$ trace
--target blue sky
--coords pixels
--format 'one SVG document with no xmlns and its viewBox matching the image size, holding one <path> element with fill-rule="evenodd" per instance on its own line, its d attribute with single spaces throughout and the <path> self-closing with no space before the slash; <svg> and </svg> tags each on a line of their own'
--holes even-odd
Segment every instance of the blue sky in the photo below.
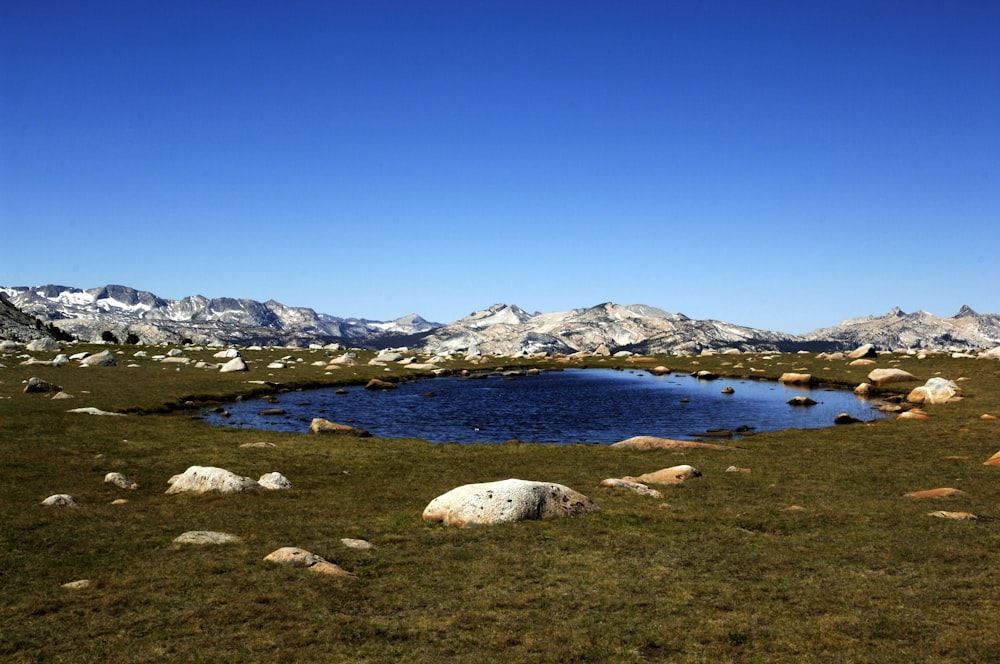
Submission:
<svg viewBox="0 0 1000 664">
<path fill-rule="evenodd" d="M 0 11 L 0 286 L 59 284 L 88 288 L 118 282 L 173 299 L 195 294 L 271 299 L 332 314 L 386 320 L 413 312 L 444 323 L 500 301 L 546 312 L 609 302 L 647 304 L 687 315 L 797 333 L 898 307 L 951 316 L 965 303 L 984 314 L 1000 307 L 1000 2 L 476 2 L 4 2 Z"/>
</svg>

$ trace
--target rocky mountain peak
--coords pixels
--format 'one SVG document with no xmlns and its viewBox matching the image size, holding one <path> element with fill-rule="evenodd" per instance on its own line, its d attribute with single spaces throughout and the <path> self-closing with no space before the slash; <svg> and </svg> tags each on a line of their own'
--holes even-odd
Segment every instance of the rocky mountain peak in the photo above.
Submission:
<svg viewBox="0 0 1000 664">
<path fill-rule="evenodd" d="M 953 318 L 960 318 L 977 317 L 980 315 L 972 309 L 967 305 L 963 304 L 961 308 L 958 312 Z"/>
</svg>

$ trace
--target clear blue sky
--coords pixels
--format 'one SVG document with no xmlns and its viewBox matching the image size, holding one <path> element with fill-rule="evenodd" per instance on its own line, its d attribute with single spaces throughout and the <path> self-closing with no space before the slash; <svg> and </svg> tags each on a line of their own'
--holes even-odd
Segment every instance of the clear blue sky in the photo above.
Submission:
<svg viewBox="0 0 1000 664">
<path fill-rule="evenodd" d="M 86 288 L 119 282 L 173 299 L 195 294 L 271 299 L 336 315 L 386 320 L 413 312 L 446 323 L 499 301 L 545 312 L 608 302 L 647 304 L 688 315 L 796 333 L 899 307 L 950 316 L 964 303 L 983 313 L 1000 309 L 1000 1 L 811 2 L 613 1 L 457 2 L 59 2 L 2 0 L 0 18 L 0 286 L 61 284 Z"/>
</svg>

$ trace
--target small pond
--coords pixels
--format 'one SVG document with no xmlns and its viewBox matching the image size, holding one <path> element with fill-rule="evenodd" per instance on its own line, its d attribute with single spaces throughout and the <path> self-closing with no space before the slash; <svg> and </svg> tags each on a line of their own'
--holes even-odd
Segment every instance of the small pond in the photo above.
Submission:
<svg viewBox="0 0 1000 664">
<path fill-rule="evenodd" d="M 498 443 L 511 440 L 557 444 L 591 443 L 608 444 L 639 435 L 684 439 L 715 437 L 727 431 L 761 432 L 793 428 L 831 427 L 837 414 L 847 413 L 862 421 L 881 417 L 869 402 L 846 390 L 810 389 L 771 382 L 735 379 L 701 380 L 686 374 L 656 376 L 640 370 L 570 369 L 516 377 L 496 375 L 480 378 L 449 376 L 401 383 L 394 390 L 370 391 L 361 386 L 320 389 L 279 394 L 271 401 L 251 399 L 224 405 L 225 414 L 206 409 L 200 416 L 211 425 L 288 432 L 306 432 L 313 417 L 363 428 L 382 438 L 420 438 L 431 442 Z M 789 406 L 788 400 L 797 395 L 808 396 L 818 404 L 808 407 Z M 733 387 L 732 394 L 722 394 L 725 387 Z M 260 414 L 278 409 L 282 414 Z"/>
</svg>

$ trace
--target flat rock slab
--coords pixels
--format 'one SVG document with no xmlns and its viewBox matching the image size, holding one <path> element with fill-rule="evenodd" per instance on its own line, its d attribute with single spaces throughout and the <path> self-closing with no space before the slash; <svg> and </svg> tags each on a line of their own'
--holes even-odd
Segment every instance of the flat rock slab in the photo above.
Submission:
<svg viewBox="0 0 1000 664">
<path fill-rule="evenodd" d="M 917 499 L 932 498 L 939 498 L 955 496 L 967 494 L 965 492 L 955 488 L 946 487 L 940 488 L 916 491 L 907 493 L 904 497 Z"/>
<path fill-rule="evenodd" d="M 920 380 L 916 376 L 906 371 L 895 368 L 883 368 L 872 370 L 868 375 L 869 383 L 874 386 L 881 386 L 892 383 L 901 382 L 908 382 Z"/>
<path fill-rule="evenodd" d="M 215 545 L 239 542 L 241 539 L 239 536 L 227 533 L 212 531 L 188 531 L 175 538 L 173 542 L 179 544 L 191 544 L 202 545 L 211 544 Z"/>
<path fill-rule="evenodd" d="M 85 414 L 99 416 L 126 416 L 122 413 L 119 413 L 104 411 L 94 407 L 83 407 L 81 408 L 71 409 L 66 412 L 72 413 Z"/>
<path fill-rule="evenodd" d="M 648 436 L 637 436 L 611 444 L 610 447 L 642 450 L 663 449 L 697 449 L 720 450 L 735 450 L 740 449 L 735 447 L 694 441 L 684 441 Z"/>
<path fill-rule="evenodd" d="M 587 496 L 560 484 L 522 480 L 512 478 L 501 481 L 463 485 L 437 497 L 428 504 L 422 515 L 423 520 L 458 526 L 491 525 L 533 519 L 547 519 L 573 516 L 599 511 Z"/>
<path fill-rule="evenodd" d="M 267 555 L 263 560 L 305 569 L 314 572 L 334 576 L 355 576 L 335 564 L 330 562 L 319 556 L 297 547 L 282 547 Z"/>
<path fill-rule="evenodd" d="M 663 495 L 660 491 L 653 489 L 646 485 L 639 482 L 631 481 L 619 478 L 609 478 L 599 482 L 599 487 L 604 488 L 621 488 L 626 489 L 638 494 L 660 499 Z"/>
<path fill-rule="evenodd" d="M 701 472 L 689 465 L 680 465 L 672 467 L 666 468 L 651 473 L 647 473 L 636 477 L 628 477 L 622 478 L 628 481 L 644 483 L 663 484 L 677 484 L 702 475 Z"/>
</svg>

